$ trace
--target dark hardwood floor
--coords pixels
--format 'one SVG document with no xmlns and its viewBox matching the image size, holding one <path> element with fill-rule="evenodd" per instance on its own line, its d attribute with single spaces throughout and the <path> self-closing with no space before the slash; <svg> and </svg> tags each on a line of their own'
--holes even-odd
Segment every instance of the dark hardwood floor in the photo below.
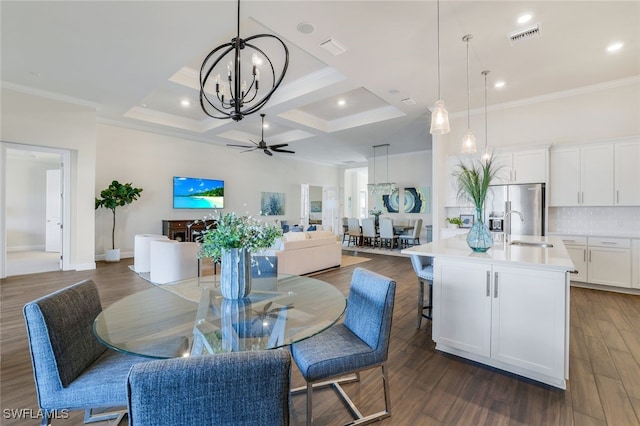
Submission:
<svg viewBox="0 0 640 426">
<path fill-rule="evenodd" d="M 370 254 L 362 254 L 374 260 L 316 275 L 320 279 L 330 282 L 347 294 L 353 268 L 360 266 L 388 276 L 398 281 L 389 362 L 392 409 L 392 417 L 379 423 L 386 425 L 640 425 L 640 296 L 636 296 L 578 288 L 571 288 L 571 322 L 570 377 L 566 392 L 437 352 L 432 341 L 429 321 L 424 321 L 421 330 L 415 329 L 416 317 L 417 281 L 408 258 Z M 128 269 L 133 259 L 125 259 L 117 264 L 98 263 L 97 270 L 78 272 L 57 272 L 11 277 L 0 281 L 1 311 L 1 425 L 38 424 L 36 396 L 21 308 L 26 302 L 86 278 L 93 279 L 98 286 L 104 307 L 127 295 L 148 288 L 149 284 Z M 333 392 L 328 389 L 314 393 L 314 412 L 317 425 L 338 425 L 350 421 L 350 415 Z M 346 386 L 347 391 L 364 410 L 378 411 L 382 406 L 381 382 L 379 372 L 363 374 L 361 383 Z M 292 397 L 291 420 L 292 425 L 305 424 L 305 396 L 296 394 Z M 82 413 L 75 412 L 67 419 L 56 420 L 55 425 L 82 425 Z M 294 366 L 292 386 L 302 386 L 303 380 Z M 14 418 L 20 412 L 23 418 Z"/>
</svg>

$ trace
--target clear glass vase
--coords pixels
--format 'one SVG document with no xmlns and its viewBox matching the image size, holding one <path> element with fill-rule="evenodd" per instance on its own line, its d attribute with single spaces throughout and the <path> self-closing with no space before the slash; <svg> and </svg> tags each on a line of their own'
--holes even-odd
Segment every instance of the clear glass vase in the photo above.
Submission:
<svg viewBox="0 0 640 426">
<path fill-rule="evenodd" d="M 476 209 L 476 220 L 469 231 L 466 241 L 469 247 L 476 252 L 486 252 L 493 244 L 493 239 L 488 227 L 484 222 L 483 213 L 482 209 Z"/>
</svg>

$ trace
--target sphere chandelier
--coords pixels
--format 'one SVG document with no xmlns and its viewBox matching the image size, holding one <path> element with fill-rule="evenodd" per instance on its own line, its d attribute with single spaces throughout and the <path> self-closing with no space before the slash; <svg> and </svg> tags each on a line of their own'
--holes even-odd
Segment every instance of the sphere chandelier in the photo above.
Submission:
<svg viewBox="0 0 640 426">
<path fill-rule="evenodd" d="M 287 70 L 289 61 L 289 52 L 285 43 L 277 36 L 270 34 L 257 34 L 244 39 L 240 38 L 240 0 L 237 1 L 237 35 L 229 42 L 215 48 L 207 55 L 202 64 L 200 72 L 200 104 L 205 114 L 216 119 L 231 119 L 238 122 L 245 116 L 259 111 L 268 101 L 282 81 Z M 272 61 L 261 48 L 253 43 L 259 39 L 268 39 L 276 41 L 275 45 L 282 48 L 284 53 L 284 63 L 278 77 Z M 266 72 L 268 92 L 259 94 L 261 87 L 265 87 L 264 75 L 260 74 L 260 66 L 266 62 L 268 66 Z M 251 60 L 251 66 L 244 70 L 250 77 L 250 83 L 243 79 L 242 59 Z"/>
</svg>

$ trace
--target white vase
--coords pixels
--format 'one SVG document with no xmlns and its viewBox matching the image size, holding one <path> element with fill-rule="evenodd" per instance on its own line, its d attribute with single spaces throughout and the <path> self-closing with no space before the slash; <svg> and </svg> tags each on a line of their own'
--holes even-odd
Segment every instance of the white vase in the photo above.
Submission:
<svg viewBox="0 0 640 426">
<path fill-rule="evenodd" d="M 105 251 L 104 260 L 107 262 L 119 262 L 120 260 L 120 249 L 110 249 L 112 250 L 107 250 Z"/>
<path fill-rule="evenodd" d="M 251 254 L 248 250 L 242 249 L 229 249 L 222 252 L 221 265 L 220 288 L 222 296 L 226 299 L 230 299 L 234 300 L 241 299 L 249 295 L 251 291 Z"/>
</svg>

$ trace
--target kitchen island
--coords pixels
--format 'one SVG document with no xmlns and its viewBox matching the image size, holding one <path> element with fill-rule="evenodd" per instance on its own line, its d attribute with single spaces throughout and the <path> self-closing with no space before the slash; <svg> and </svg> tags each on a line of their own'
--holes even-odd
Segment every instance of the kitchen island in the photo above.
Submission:
<svg viewBox="0 0 640 426">
<path fill-rule="evenodd" d="M 497 242 L 486 253 L 476 253 L 469 248 L 463 235 L 401 250 L 406 254 L 434 257 L 432 338 L 436 343 L 436 349 L 554 386 L 565 390 L 568 376 L 569 342 L 569 273 L 575 269 L 560 237 L 511 236 L 512 243 Z"/>
</svg>

